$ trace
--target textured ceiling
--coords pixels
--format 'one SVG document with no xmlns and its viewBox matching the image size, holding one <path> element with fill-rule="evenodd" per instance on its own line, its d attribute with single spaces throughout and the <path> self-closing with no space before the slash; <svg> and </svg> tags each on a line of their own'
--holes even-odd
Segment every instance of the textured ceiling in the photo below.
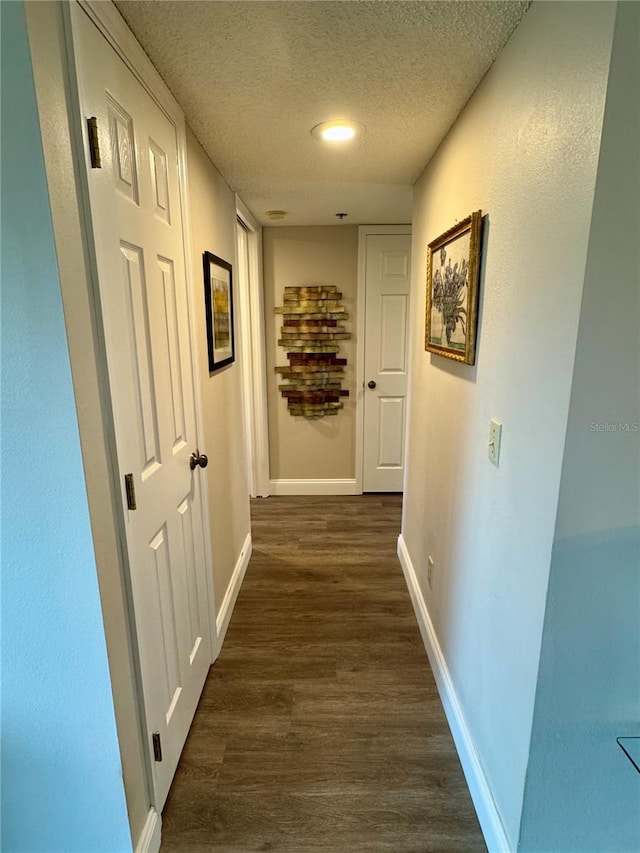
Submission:
<svg viewBox="0 0 640 853">
<path fill-rule="evenodd" d="M 182 107 L 189 125 L 230 185 L 263 224 L 272 224 L 264 213 L 272 208 L 286 210 L 283 225 L 336 224 L 336 212 L 348 212 L 347 224 L 410 222 L 412 185 L 525 12 L 528 2 L 443 2 L 392 0 L 230 0 L 116 0 L 116 5 Z M 335 118 L 351 118 L 365 125 L 365 135 L 346 148 L 329 147 L 310 136 L 313 125 Z"/>
</svg>

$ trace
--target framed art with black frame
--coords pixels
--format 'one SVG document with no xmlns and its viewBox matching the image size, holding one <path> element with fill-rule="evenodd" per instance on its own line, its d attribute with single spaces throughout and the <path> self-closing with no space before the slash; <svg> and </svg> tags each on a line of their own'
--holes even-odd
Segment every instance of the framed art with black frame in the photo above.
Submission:
<svg viewBox="0 0 640 853">
<path fill-rule="evenodd" d="M 232 264 L 205 250 L 203 255 L 205 304 L 207 335 L 209 372 L 213 372 L 235 361 L 234 334 Z"/>
</svg>

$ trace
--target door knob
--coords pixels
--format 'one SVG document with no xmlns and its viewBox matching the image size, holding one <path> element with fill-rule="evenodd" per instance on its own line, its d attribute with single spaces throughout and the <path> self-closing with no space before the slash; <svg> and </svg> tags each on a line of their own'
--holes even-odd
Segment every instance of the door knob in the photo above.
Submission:
<svg viewBox="0 0 640 853">
<path fill-rule="evenodd" d="M 375 389 L 376 387 L 376 383 L 374 380 L 370 380 L 368 383 L 368 387 L 371 389 Z"/>
<path fill-rule="evenodd" d="M 208 457 L 204 454 L 202 454 L 197 450 L 191 454 L 190 459 L 190 466 L 191 470 L 195 470 L 198 465 L 202 468 L 206 468 L 208 464 Z"/>
</svg>

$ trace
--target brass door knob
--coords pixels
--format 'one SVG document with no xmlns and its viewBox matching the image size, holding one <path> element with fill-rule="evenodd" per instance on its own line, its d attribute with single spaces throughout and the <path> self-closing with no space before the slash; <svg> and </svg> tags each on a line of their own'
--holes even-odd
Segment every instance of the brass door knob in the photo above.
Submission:
<svg viewBox="0 0 640 853">
<path fill-rule="evenodd" d="M 206 468 L 208 464 L 208 457 L 204 454 L 202 454 L 197 450 L 191 454 L 190 459 L 190 466 L 191 470 L 195 470 L 198 465 L 202 468 Z"/>
</svg>

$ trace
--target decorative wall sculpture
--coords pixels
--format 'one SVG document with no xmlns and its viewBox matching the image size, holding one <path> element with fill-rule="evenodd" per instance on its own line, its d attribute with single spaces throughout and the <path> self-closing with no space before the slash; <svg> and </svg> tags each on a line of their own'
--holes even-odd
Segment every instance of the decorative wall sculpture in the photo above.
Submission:
<svg viewBox="0 0 640 853">
<path fill-rule="evenodd" d="M 293 416 L 316 417 L 336 415 L 343 406 L 341 398 L 349 395 L 348 391 L 342 389 L 341 383 L 345 376 L 346 358 L 337 358 L 341 341 L 349 340 L 351 336 L 339 322 L 349 319 L 341 303 L 342 295 L 335 286 L 302 286 L 298 287 L 285 287 L 284 306 L 275 308 L 275 313 L 283 315 L 282 335 L 277 343 L 286 349 L 289 366 L 275 367 L 286 383 L 277 386 L 287 401 L 288 412 Z"/>
</svg>

